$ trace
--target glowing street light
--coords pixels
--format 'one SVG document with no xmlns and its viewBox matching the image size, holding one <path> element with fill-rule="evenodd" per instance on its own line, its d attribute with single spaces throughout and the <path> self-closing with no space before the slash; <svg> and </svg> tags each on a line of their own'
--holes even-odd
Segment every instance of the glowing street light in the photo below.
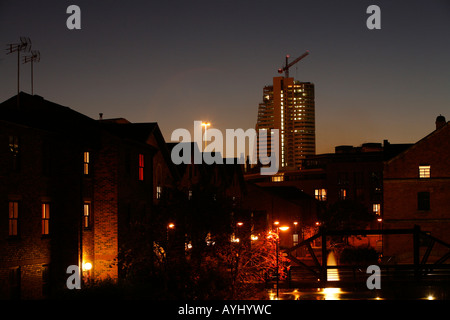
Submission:
<svg viewBox="0 0 450 320">
<path fill-rule="evenodd" d="M 166 230 L 167 228 L 167 241 L 169 241 L 169 230 L 173 229 L 175 228 L 175 224 L 171 223 L 168 224 Z"/>
<path fill-rule="evenodd" d="M 90 262 L 86 262 L 84 263 L 83 264 L 83 271 L 88 271 L 92 269 L 92 264 Z"/>
<path fill-rule="evenodd" d="M 279 231 L 285 231 L 289 230 L 289 226 L 279 226 L 279 221 L 275 221 L 274 224 L 275 225 L 277 226 L 277 232 L 276 251 L 276 286 L 277 288 L 276 295 L 278 301 L 279 293 L 279 241 L 280 243 L 279 236 Z"/>
<path fill-rule="evenodd" d="M 204 146 L 204 151 L 206 150 L 207 140 L 207 127 L 211 125 L 209 122 L 203 122 L 202 121 L 201 126 L 205 127 L 205 133 L 204 138 L 205 136 L 204 141 L 205 139 Z"/>
</svg>

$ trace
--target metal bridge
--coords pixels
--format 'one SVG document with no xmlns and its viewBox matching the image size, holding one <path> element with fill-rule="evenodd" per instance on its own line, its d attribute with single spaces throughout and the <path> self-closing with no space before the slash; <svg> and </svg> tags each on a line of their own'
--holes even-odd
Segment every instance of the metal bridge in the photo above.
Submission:
<svg viewBox="0 0 450 320">
<path fill-rule="evenodd" d="M 305 240 L 290 248 L 282 248 L 292 263 L 289 273 L 288 282 L 290 288 L 299 288 L 314 287 L 318 288 L 331 287 L 351 288 L 366 287 L 366 282 L 371 273 L 367 273 L 367 265 L 327 265 L 327 258 L 329 251 L 327 247 L 327 238 L 335 236 L 398 235 L 411 235 L 413 244 L 413 263 L 405 264 L 398 264 L 387 261 L 380 261 L 376 264 L 380 269 L 381 284 L 386 285 L 395 285 L 403 283 L 438 284 L 444 282 L 450 283 L 450 264 L 445 263 L 450 257 L 450 245 L 420 230 L 418 225 L 411 229 L 358 230 L 328 230 L 321 228 L 317 234 Z M 448 251 L 433 262 L 428 261 L 431 253 L 436 244 L 442 245 Z M 308 252 L 310 257 L 307 263 L 292 254 L 301 248 L 305 248 Z M 311 245 L 315 239 L 321 239 L 321 246 L 318 250 Z M 330 270 L 338 273 L 339 279 L 329 279 Z M 423 248 L 426 243 L 425 252 L 421 255 L 420 245 Z"/>
</svg>

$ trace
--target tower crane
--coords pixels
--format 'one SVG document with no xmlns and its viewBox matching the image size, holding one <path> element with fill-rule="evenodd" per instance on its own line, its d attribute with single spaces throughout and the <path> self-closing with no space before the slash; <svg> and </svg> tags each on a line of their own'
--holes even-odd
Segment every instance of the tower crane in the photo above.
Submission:
<svg viewBox="0 0 450 320">
<path fill-rule="evenodd" d="M 286 63 L 284 67 L 279 69 L 278 68 L 278 73 L 282 74 L 284 70 L 285 74 L 285 78 L 288 78 L 289 76 L 289 68 L 291 67 L 302 59 L 306 57 L 309 53 L 309 51 L 306 51 L 306 52 L 297 58 L 293 61 L 289 63 L 288 62 L 290 55 L 286 55 Z"/>
</svg>

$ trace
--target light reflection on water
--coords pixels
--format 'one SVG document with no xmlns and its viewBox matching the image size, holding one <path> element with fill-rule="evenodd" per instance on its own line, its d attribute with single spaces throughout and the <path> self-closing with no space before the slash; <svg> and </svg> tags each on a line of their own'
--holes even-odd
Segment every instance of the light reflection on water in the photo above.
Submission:
<svg viewBox="0 0 450 320">
<path fill-rule="evenodd" d="M 301 289 L 279 289 L 279 298 L 276 297 L 276 289 L 270 289 L 267 291 L 269 300 L 387 300 L 391 300 L 392 298 L 383 297 L 380 291 L 347 291 L 341 288 L 333 287 L 327 288 Z M 420 292 L 416 297 L 409 297 L 409 299 L 416 300 L 433 300 L 438 299 L 435 293 L 428 291 Z M 401 296 L 399 297 L 395 297 L 394 299 L 402 298 Z"/>
<path fill-rule="evenodd" d="M 333 288 L 320 288 L 308 290 L 289 289 L 291 290 L 281 289 L 279 291 L 279 295 L 278 300 L 343 300 L 343 296 L 347 293 L 339 288 Z M 275 289 L 268 290 L 269 300 L 277 300 L 276 293 Z"/>
</svg>

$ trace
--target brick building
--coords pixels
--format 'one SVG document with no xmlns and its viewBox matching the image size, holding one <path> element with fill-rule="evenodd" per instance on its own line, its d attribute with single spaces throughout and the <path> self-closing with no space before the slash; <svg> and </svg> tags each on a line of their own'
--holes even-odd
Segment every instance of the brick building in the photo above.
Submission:
<svg viewBox="0 0 450 320">
<path fill-rule="evenodd" d="M 416 225 L 432 236 L 450 244 L 450 215 L 449 211 L 450 203 L 450 126 L 442 115 L 436 118 L 436 129 L 404 152 L 386 162 L 384 168 L 384 208 L 383 229 L 411 229 Z M 412 236 L 390 235 L 384 237 L 384 254 L 393 258 L 398 262 L 412 262 L 413 242 Z M 435 258 L 440 255 L 437 244 L 431 253 L 430 261 L 435 254 Z"/>
<path fill-rule="evenodd" d="M 66 107 L 45 100 L 41 97 L 20 93 L 20 106 L 14 97 L 0 104 L 0 160 L 1 164 L 0 205 L 3 213 L 0 218 L 0 298 L 40 299 L 49 295 L 51 290 L 64 289 L 68 275 L 66 271 L 69 265 L 82 266 L 83 280 L 111 278 L 116 280 L 119 275 L 118 253 L 126 238 L 129 225 L 135 220 L 143 220 L 150 216 L 155 205 L 165 195 L 169 195 L 177 176 L 157 123 L 133 124 L 123 119 L 106 120 L 100 121 L 92 119 Z"/>
<path fill-rule="evenodd" d="M 381 216 L 383 200 L 383 162 L 411 146 L 411 144 L 391 144 L 387 140 L 383 143 L 366 143 L 358 147 L 350 146 L 339 146 L 335 148 L 335 153 L 322 154 L 305 157 L 301 170 L 284 171 L 272 176 L 265 176 L 250 173 L 246 175 L 246 180 L 251 181 L 262 187 L 294 187 L 322 203 L 321 211 L 342 200 L 350 200 L 360 202 L 370 211 Z M 376 220 L 370 227 L 375 228 L 379 227 Z"/>
<path fill-rule="evenodd" d="M 20 93 L 20 101 L 14 97 L 0 104 L 0 209 L 0 278 L 0 298 L 41 299 L 66 289 L 67 268 L 72 265 L 80 266 L 83 284 L 91 280 L 116 279 L 126 276 L 120 254 L 131 248 L 140 252 L 147 249 L 150 256 L 154 256 L 153 246 L 168 246 L 168 222 L 174 219 L 179 246 L 178 257 L 184 258 L 184 242 L 189 236 L 181 226 L 189 224 L 184 216 L 186 207 L 179 206 L 181 192 L 188 201 L 201 187 L 211 193 L 217 206 L 229 202 L 232 213 L 238 209 L 242 200 L 243 184 L 242 165 L 235 163 L 230 165 L 204 164 L 175 165 L 172 161 L 170 151 L 174 144 L 166 144 L 157 123 L 132 123 L 123 118 L 94 120 L 71 109 L 48 101 L 39 96 Z"/>
</svg>

